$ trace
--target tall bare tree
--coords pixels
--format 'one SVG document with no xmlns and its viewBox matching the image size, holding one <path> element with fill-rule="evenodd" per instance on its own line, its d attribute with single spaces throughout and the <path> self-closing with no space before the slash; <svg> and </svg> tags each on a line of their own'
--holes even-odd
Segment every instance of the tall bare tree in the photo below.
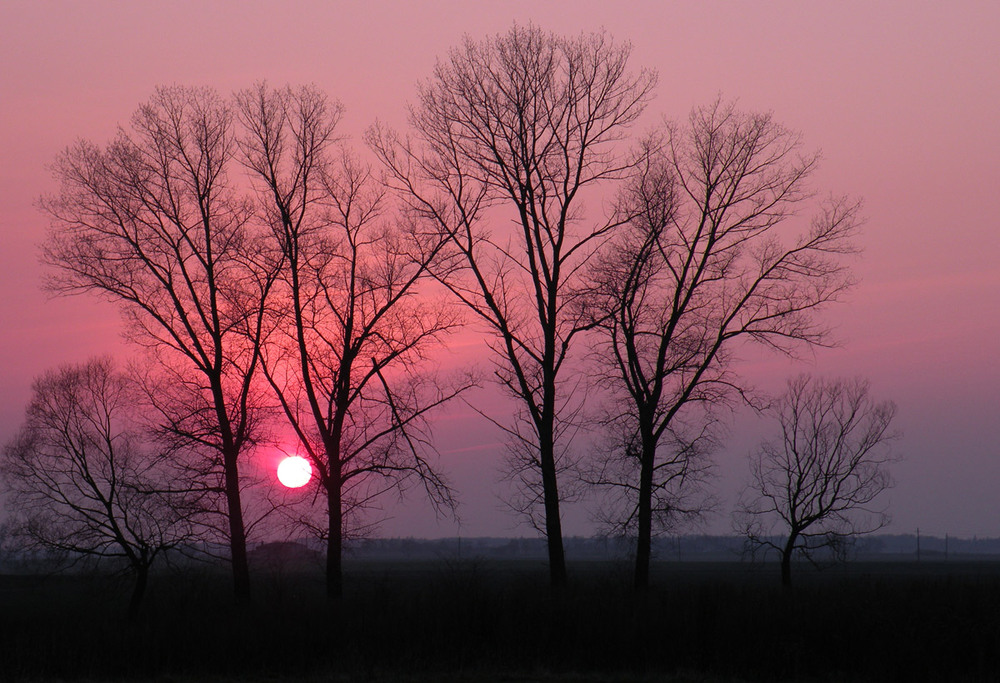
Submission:
<svg viewBox="0 0 1000 683">
<path fill-rule="evenodd" d="M 890 428 L 897 408 L 891 401 L 877 402 L 871 397 L 867 380 L 823 380 L 803 375 L 788 382 L 786 392 L 771 409 L 781 428 L 780 440 L 764 442 L 751 460 L 752 478 L 738 509 L 738 521 L 752 546 L 776 549 L 780 555 L 782 585 L 791 586 L 791 559 L 797 554 L 808 558 L 823 548 L 835 550 L 851 538 L 881 529 L 889 520 L 886 510 L 874 501 L 892 484 L 887 467 L 896 457 L 889 446 L 899 435 Z M 786 534 L 781 544 L 773 542 L 775 532 Z"/>
<path fill-rule="evenodd" d="M 290 425 L 317 472 L 326 505 L 325 521 L 317 527 L 327 541 L 327 596 L 337 599 L 342 593 L 342 545 L 351 517 L 376 496 L 417 478 L 435 504 L 453 508 L 452 491 L 432 466 L 427 414 L 469 386 L 469 382 L 445 383 L 426 371 L 427 353 L 460 324 L 457 307 L 435 299 L 423 285 L 430 279 L 428 269 L 447 241 L 437 233 L 421 234 L 415 227 L 387 220 L 384 185 L 353 157 L 335 147 L 334 132 L 341 109 L 313 87 L 273 89 L 263 84 L 238 94 L 238 103 L 247 134 L 241 143 L 245 162 L 256 177 L 261 203 L 283 262 L 278 297 L 263 367 Z"/>
<path fill-rule="evenodd" d="M 369 139 L 417 214 L 451 238 L 452 269 L 443 279 L 451 290 L 495 336 L 496 377 L 521 405 L 518 424 L 497 420 L 511 438 L 515 479 L 521 484 L 521 508 L 547 538 L 552 585 L 565 585 L 566 569 L 563 549 L 558 474 L 568 457 L 569 440 L 562 438 L 566 419 L 580 406 L 568 360 L 575 339 L 589 325 L 574 306 L 579 290 L 581 269 L 617 223 L 583 215 L 584 195 L 599 203 L 601 189 L 631 172 L 633 162 L 622 154 L 618 144 L 645 108 L 655 81 L 653 72 L 629 72 L 630 45 L 616 45 L 604 32 L 566 39 L 531 27 L 514 26 L 510 31 L 479 42 L 468 39 L 437 64 L 432 78 L 420 86 L 419 103 L 411 109 L 410 122 L 415 139 L 402 141 L 384 129 L 373 129 Z M 514 222 L 511 230 L 495 228 L 510 219 Z"/>
<path fill-rule="evenodd" d="M 254 262 L 258 250 L 247 222 L 252 213 L 231 188 L 228 175 L 235 151 L 232 111 L 213 90 L 169 86 L 158 90 L 133 116 L 129 130 L 122 129 L 105 148 L 82 140 L 62 153 L 54 164 L 54 175 L 62 183 L 59 193 L 40 202 L 52 219 L 52 226 L 42 258 L 56 269 L 47 286 L 58 294 L 95 292 L 120 305 L 130 338 L 153 351 L 174 376 L 181 401 L 165 396 L 156 401 L 166 430 L 185 441 L 208 449 L 218 458 L 204 485 L 223 494 L 236 598 L 249 600 L 250 588 L 239 471 L 241 457 L 253 443 L 259 407 L 253 378 L 259 362 L 262 309 L 274 275 Z"/>
<path fill-rule="evenodd" d="M 146 588 L 150 568 L 161 553 L 193 540 L 193 526 L 185 514 L 188 507 L 181 494 L 171 492 L 172 464 L 167 454 L 143 442 L 142 428 L 135 415 L 140 399 L 138 387 L 115 369 L 110 359 L 105 358 L 48 372 L 35 381 L 24 425 L 18 435 L 5 447 L 0 458 L 0 470 L 10 495 L 10 507 L 19 529 L 31 543 L 79 557 L 124 560 L 135 578 L 128 615 L 136 617 Z"/>
<path fill-rule="evenodd" d="M 686 127 L 668 125 L 665 135 L 649 140 L 645 166 L 619 197 L 619 211 L 627 225 L 594 267 L 590 309 L 605 332 L 597 353 L 615 400 L 608 420 L 624 438 L 596 481 L 619 492 L 626 521 L 631 519 L 638 533 L 634 582 L 637 588 L 647 587 L 654 516 L 664 518 L 695 512 L 683 492 L 703 471 L 701 458 L 713 436 L 714 410 L 736 396 L 746 396 L 749 388 L 734 369 L 739 350 L 750 342 L 787 353 L 828 341 L 828 331 L 815 315 L 849 288 L 851 279 L 842 257 L 854 251 L 851 242 L 859 222 L 859 204 L 845 199 L 828 199 L 809 223 L 796 229 L 812 193 L 808 182 L 819 156 L 803 153 L 799 135 L 774 122 L 770 114 L 746 113 L 718 100 L 693 111 Z"/>
</svg>

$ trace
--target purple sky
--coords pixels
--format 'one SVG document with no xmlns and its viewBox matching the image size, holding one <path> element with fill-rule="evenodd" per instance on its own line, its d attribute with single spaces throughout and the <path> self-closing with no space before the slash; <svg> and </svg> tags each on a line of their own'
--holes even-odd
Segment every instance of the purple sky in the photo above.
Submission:
<svg viewBox="0 0 1000 683">
<path fill-rule="evenodd" d="M 1000 267 L 1000 3 L 836 2 L 699 3 L 513 2 L 280 2 L 61 3 L 6 0 L 0 8 L 0 439 L 7 440 L 18 426 L 33 377 L 51 366 L 122 348 L 115 309 L 88 299 L 47 301 L 39 289 L 37 249 L 47 223 L 32 205 L 40 194 L 55 188 L 45 168 L 62 148 L 81 137 L 104 143 L 158 84 L 212 85 L 225 94 L 263 78 L 274 84 L 314 83 L 348 108 L 340 131 L 357 139 L 376 118 L 402 128 L 415 85 L 465 32 L 476 38 L 528 21 L 562 34 L 606 28 L 616 39 L 632 41 L 634 65 L 657 69 L 660 82 L 645 125 L 664 115 L 676 119 L 720 94 L 745 108 L 772 110 L 777 120 L 803 133 L 807 147 L 823 149 L 824 162 L 814 181 L 821 191 L 865 197 L 864 255 L 854 265 L 861 282 L 847 303 L 828 313 L 844 345 L 797 366 L 772 358 L 747 365 L 746 372 L 768 389 L 778 389 L 787 375 L 803 370 L 870 377 L 874 394 L 898 402 L 904 460 L 893 469 L 898 486 L 890 493 L 894 532 L 1000 536 Z M 439 427 L 445 467 L 463 494 L 462 535 L 524 534 L 496 500 L 499 455 L 492 431 L 456 410 Z M 727 533 L 733 493 L 747 474 L 746 454 L 766 426 L 740 416 L 718 464 L 721 513 L 704 528 Z M 438 524 L 419 498 L 393 509 L 383 534 L 424 536 L 454 535 L 459 529 L 452 523 Z M 568 533 L 590 533 L 585 510 L 568 510 Z"/>
</svg>

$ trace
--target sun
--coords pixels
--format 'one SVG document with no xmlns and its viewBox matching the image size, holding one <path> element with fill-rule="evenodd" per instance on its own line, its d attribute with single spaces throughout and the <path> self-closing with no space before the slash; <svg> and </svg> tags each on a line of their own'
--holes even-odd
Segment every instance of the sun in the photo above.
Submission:
<svg viewBox="0 0 1000 683">
<path fill-rule="evenodd" d="M 279 464 L 277 468 L 277 477 L 281 484 L 289 488 L 299 488 L 307 484 L 311 478 L 312 474 L 312 468 L 308 460 L 300 456 L 290 456 L 283 459 Z"/>
</svg>

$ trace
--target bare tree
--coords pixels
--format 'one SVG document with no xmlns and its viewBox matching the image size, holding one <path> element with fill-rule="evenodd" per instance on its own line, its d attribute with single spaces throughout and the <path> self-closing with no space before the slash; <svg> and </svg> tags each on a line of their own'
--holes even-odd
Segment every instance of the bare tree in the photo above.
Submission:
<svg viewBox="0 0 1000 683">
<path fill-rule="evenodd" d="M 741 500 L 737 520 L 752 546 L 771 548 L 780 552 L 782 585 L 791 586 L 791 560 L 795 553 L 810 559 L 818 549 L 839 549 L 848 539 L 880 529 L 890 521 L 884 508 L 876 505 L 876 498 L 892 484 L 887 468 L 895 458 L 889 446 L 899 433 L 889 430 L 897 408 L 890 402 L 876 402 L 870 395 L 867 380 L 822 380 L 803 375 L 788 382 L 787 391 L 771 409 L 781 428 L 781 440 L 764 442 L 751 460 L 752 479 Z M 786 534 L 780 544 L 773 540 L 778 533 Z"/>
<path fill-rule="evenodd" d="M 639 589 L 647 587 L 654 516 L 663 521 L 699 511 L 689 495 L 704 473 L 704 455 L 713 442 L 718 409 L 749 390 L 734 369 L 738 350 L 751 342 L 792 354 L 800 347 L 827 343 L 828 333 L 815 314 L 852 284 L 841 257 L 854 251 L 850 241 L 857 228 L 859 203 L 833 198 L 794 236 L 798 215 L 811 195 L 808 180 L 817 163 L 818 155 L 801 153 L 800 136 L 774 122 L 770 114 L 741 113 L 734 105 L 717 102 L 694 110 L 686 127 L 668 126 L 665 135 L 648 140 L 643 170 L 621 192 L 618 210 L 626 225 L 592 270 L 592 292 L 588 305 L 604 332 L 596 354 L 613 397 L 607 420 L 622 438 L 611 458 L 615 468 L 602 465 L 596 483 L 609 486 L 619 495 L 624 522 L 634 523 L 638 533 L 634 583 Z"/>
<path fill-rule="evenodd" d="M 54 164 L 54 174 L 61 183 L 61 192 L 40 202 L 54 221 L 42 258 L 58 270 L 47 285 L 59 295 L 94 291 L 121 305 L 130 338 L 151 350 L 173 376 L 181 401 L 163 395 L 155 404 L 163 416 L 164 429 L 191 445 L 197 444 L 215 454 L 217 467 L 204 474 L 218 478 L 203 484 L 224 494 L 235 594 L 241 600 L 249 599 L 250 588 L 239 472 L 240 458 L 253 443 L 260 405 L 253 386 L 259 358 L 261 313 L 274 276 L 257 262 L 258 246 L 247 223 L 252 213 L 230 188 L 228 174 L 235 150 L 232 113 L 213 90 L 173 87 L 157 89 L 153 98 L 133 115 L 130 131 L 122 129 L 106 148 L 82 141 L 62 152 Z"/>
<path fill-rule="evenodd" d="M 453 510 L 454 502 L 449 485 L 433 467 L 428 414 L 469 386 L 470 382 L 446 383 L 427 371 L 428 353 L 461 323 L 456 308 L 437 300 L 427 291 L 428 269 L 447 241 L 437 233 L 421 234 L 414 225 L 389 224 L 385 218 L 386 202 L 384 187 L 357 159 L 335 147 L 334 131 L 341 108 L 314 88 L 272 89 L 263 84 L 238 94 L 239 109 L 248 134 L 241 142 L 245 162 L 256 178 L 261 202 L 282 260 L 279 295 L 273 308 L 273 325 L 262 367 L 303 450 L 315 467 L 326 504 L 325 519 L 314 527 L 327 541 L 327 596 L 338 599 L 342 591 L 342 544 L 352 522 L 375 497 L 417 479 L 435 504 Z"/>
<path fill-rule="evenodd" d="M 451 238 L 452 269 L 441 276 L 451 290 L 495 336 L 496 377 L 521 406 L 518 423 L 497 422 L 511 437 L 514 473 L 524 495 L 518 507 L 547 538 L 552 585 L 565 585 L 566 573 L 562 539 L 558 474 L 567 463 L 570 441 L 562 432 L 582 400 L 567 360 L 576 337 L 589 325 L 573 305 L 579 294 L 581 269 L 618 223 L 583 216 L 584 195 L 599 201 L 601 187 L 630 173 L 634 162 L 620 153 L 619 142 L 646 107 L 656 76 L 650 72 L 629 73 L 630 45 L 615 45 L 604 32 L 565 39 L 531 27 L 518 27 L 478 43 L 469 39 L 436 66 L 433 77 L 420 86 L 420 99 L 409 115 L 415 139 L 402 141 L 386 130 L 375 128 L 368 137 L 416 214 Z M 489 227 L 513 218 L 511 231 Z"/>
<path fill-rule="evenodd" d="M 0 470 L 10 493 L 10 507 L 20 531 L 35 545 L 81 557 L 124 560 L 135 578 L 128 614 L 136 617 L 146 588 L 151 565 L 166 551 L 192 540 L 193 526 L 183 512 L 187 507 L 176 493 L 164 492 L 171 487 L 171 461 L 163 452 L 144 442 L 135 414 L 139 396 L 137 387 L 114 369 L 111 359 L 101 358 L 79 366 L 67 366 L 36 379 L 23 428 L 3 451 Z"/>
</svg>

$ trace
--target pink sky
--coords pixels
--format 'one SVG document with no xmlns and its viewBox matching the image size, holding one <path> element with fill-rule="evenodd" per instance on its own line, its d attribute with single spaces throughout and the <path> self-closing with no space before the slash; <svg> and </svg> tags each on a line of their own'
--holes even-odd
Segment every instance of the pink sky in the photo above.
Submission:
<svg viewBox="0 0 1000 683">
<path fill-rule="evenodd" d="M 746 368 L 764 387 L 774 389 L 797 370 L 868 376 L 875 394 L 898 402 L 904 461 L 893 470 L 899 485 L 890 493 L 894 532 L 1000 536 L 1000 267 L 1000 5 L 995 3 L 841 2 L 694 3 L 518 2 L 169 2 L 6 2 L 0 5 L 0 439 L 6 441 L 19 425 L 33 376 L 55 365 L 122 348 L 115 309 L 88 299 L 47 301 L 41 292 L 37 250 L 47 223 L 32 204 L 41 193 L 54 189 L 45 167 L 61 149 L 81 136 L 103 143 L 160 84 L 210 85 L 225 93 L 264 78 L 274 84 L 314 83 L 347 106 L 341 131 L 357 139 L 377 117 L 401 128 L 415 85 L 465 32 L 475 37 L 506 30 L 516 19 L 564 34 L 606 28 L 616 39 L 632 41 L 634 65 L 656 68 L 661 81 L 645 122 L 653 126 L 661 114 L 676 119 L 720 93 L 747 108 L 772 110 L 779 121 L 802 132 L 807 146 L 823 149 L 824 161 L 815 182 L 822 191 L 865 197 L 864 255 L 854 267 L 862 282 L 847 303 L 829 314 L 844 345 L 797 367 L 773 358 Z M 457 410 L 439 428 L 445 468 L 462 491 L 462 535 L 522 534 L 494 497 L 499 459 L 491 432 Z M 717 457 L 722 513 L 706 529 L 726 533 L 733 493 L 747 473 L 745 455 L 765 427 L 746 417 L 736 420 L 728 447 Z M 382 533 L 423 536 L 454 535 L 459 528 L 436 520 L 417 498 L 394 510 Z M 569 510 L 569 533 L 589 533 L 585 510 Z"/>
</svg>

